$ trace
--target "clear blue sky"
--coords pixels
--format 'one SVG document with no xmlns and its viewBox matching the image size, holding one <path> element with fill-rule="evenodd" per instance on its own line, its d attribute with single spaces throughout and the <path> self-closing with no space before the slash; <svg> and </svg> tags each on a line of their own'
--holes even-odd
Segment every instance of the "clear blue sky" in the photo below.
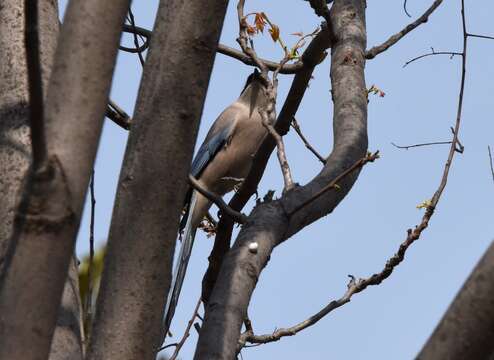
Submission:
<svg viewBox="0 0 494 360">
<path fill-rule="evenodd" d="M 369 106 L 369 151 L 380 150 L 383 158 L 364 168 L 352 192 L 331 215 L 310 226 L 277 248 L 261 276 L 249 309 L 256 333 L 270 332 L 277 327 L 291 326 L 316 312 L 328 302 L 344 294 L 348 274 L 364 277 L 380 270 L 406 236 L 406 230 L 419 222 L 423 212 L 415 206 L 431 197 L 439 182 L 448 150 L 447 145 L 405 151 L 394 148 L 390 143 L 404 144 L 450 140 L 450 128 L 455 120 L 460 70 L 460 58 L 431 57 L 402 68 L 403 64 L 411 58 L 434 49 L 438 51 L 461 51 L 460 0 L 445 1 L 429 21 L 388 51 L 367 63 L 366 78 L 368 87 L 375 84 L 386 92 L 385 98 L 371 96 Z M 352 301 L 304 332 L 276 343 L 242 350 L 243 359 L 328 359 L 351 360 L 378 359 L 412 359 L 426 340 L 472 268 L 493 238 L 494 188 L 488 164 L 487 145 L 494 146 L 493 98 L 494 88 L 494 41 L 470 39 L 463 122 L 460 135 L 466 151 L 455 159 L 447 188 L 428 229 L 407 254 L 406 260 L 386 282 L 354 297 Z M 96 237 L 101 245 L 107 236 L 117 182 L 127 136 L 126 132 L 106 121 L 96 164 Z M 332 145 L 329 57 L 318 68 L 297 117 L 306 136 L 324 154 L 329 153 Z M 198 142 L 202 141 L 208 128 L 222 109 L 236 98 L 251 68 L 219 54 L 216 61 L 202 118 Z M 248 0 L 246 11 L 264 11 L 280 26 L 283 38 L 289 43 L 296 40 L 288 34 L 299 31 L 310 32 L 320 23 L 307 3 L 301 0 L 268 1 Z M 173 333 L 180 337 L 200 293 L 200 284 L 213 240 L 198 234 L 181 301 L 172 328 Z M 367 1 L 368 47 L 379 43 L 411 21 L 402 11 L 402 1 Z M 141 67 L 136 56 L 120 53 L 111 97 L 131 115 L 139 83 Z M 320 166 L 292 131 L 285 138 L 289 161 L 296 181 L 303 185 L 319 171 Z M 494 2 L 486 0 L 466 0 L 469 32 L 494 35 L 494 27 L 490 18 L 494 10 Z M 133 3 L 138 26 L 152 28 L 158 0 Z M 269 188 L 281 193 L 282 175 L 274 156 L 259 188 L 262 196 Z M 237 33 L 235 1 L 231 1 L 220 41 L 234 47 Z M 282 51 L 266 36 L 256 39 L 257 50 L 264 57 L 279 61 Z M 86 210 L 79 234 L 77 252 L 81 255 L 88 252 L 88 218 Z M 433 0 L 410 0 L 407 8 L 414 17 L 420 15 Z M 181 354 L 182 359 L 191 359 L 198 335 L 193 332 Z M 280 76 L 279 105 L 283 102 L 292 76 Z M 61 14 L 67 1 L 61 1 Z"/>
</svg>

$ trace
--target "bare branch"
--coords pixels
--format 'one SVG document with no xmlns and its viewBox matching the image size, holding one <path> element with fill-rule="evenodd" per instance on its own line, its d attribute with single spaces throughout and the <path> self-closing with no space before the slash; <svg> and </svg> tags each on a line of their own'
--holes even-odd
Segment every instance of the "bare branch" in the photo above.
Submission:
<svg viewBox="0 0 494 360">
<path fill-rule="evenodd" d="M 222 54 L 236 59 L 247 65 L 256 66 L 256 63 L 252 61 L 251 57 L 238 50 L 223 44 L 218 44 L 217 51 Z M 141 52 L 147 49 L 152 35 L 151 31 L 137 26 L 133 27 L 130 25 L 126 24 L 122 27 L 124 32 L 135 33 L 146 38 L 144 43 L 139 49 Z M 280 70 L 280 74 L 294 74 L 301 70 L 304 66 L 303 60 L 300 60 L 292 64 L 285 64 Z M 270 70 L 274 71 L 279 67 L 279 63 L 264 59 L 260 59 L 268 68 Z M 135 48 L 131 48 L 120 46 L 120 50 L 132 53 L 138 52 Z"/>
<path fill-rule="evenodd" d="M 295 117 L 293 117 L 291 125 L 297 133 L 303 142 L 307 149 L 313 153 L 317 158 L 318 160 L 324 164 L 326 163 L 326 159 L 317 152 L 314 147 L 310 144 L 301 131 L 300 127 Z"/>
<path fill-rule="evenodd" d="M 390 38 L 380 45 L 373 47 L 366 51 L 365 55 L 366 59 L 373 59 L 379 54 L 385 51 L 402 39 L 406 35 L 412 31 L 420 25 L 427 22 L 429 17 L 436 9 L 441 4 L 443 0 L 435 0 L 431 6 L 424 12 L 424 14 L 397 33 L 391 36 Z"/>
<path fill-rule="evenodd" d="M 344 305 L 350 301 L 353 295 L 363 291 L 369 286 L 379 285 L 391 275 L 396 267 L 403 261 L 407 250 L 420 236 L 422 232 L 427 226 L 433 211 L 426 211 L 421 223 L 413 230 L 409 229 L 407 237 L 404 242 L 400 245 L 398 250 L 392 257 L 388 259 L 383 269 L 378 273 L 364 279 L 357 279 L 353 276 L 349 275 L 350 281 L 347 286 L 347 290 L 341 298 L 331 301 L 321 310 L 307 319 L 289 328 L 282 328 L 275 331 L 271 334 L 261 335 L 254 335 L 252 331 L 246 331 L 240 336 L 239 343 L 237 350 L 238 351 L 245 346 L 246 342 L 261 344 L 277 341 L 283 337 L 296 335 L 299 332 L 315 324 L 324 317 L 334 310 Z"/>
<path fill-rule="evenodd" d="M 38 19 L 38 1 L 25 0 L 24 4 L 25 16 L 25 38 L 26 60 L 28 73 L 29 107 L 29 112 L 31 135 L 33 166 L 35 172 L 45 166 L 47 158 L 47 153 L 46 136 L 44 128 L 44 110 L 43 101 L 42 72 L 40 60 L 39 32 Z"/>
<path fill-rule="evenodd" d="M 494 173 L 493 158 L 491 153 L 491 149 L 489 145 L 488 147 L 488 151 L 489 159 L 490 168 L 493 181 L 494 181 Z"/>
<path fill-rule="evenodd" d="M 344 178 L 356 170 L 361 168 L 369 162 L 373 162 L 379 158 L 379 150 L 374 153 L 369 153 L 363 158 L 357 161 L 350 167 L 339 175 L 335 177 L 332 181 L 322 188 L 311 197 L 307 199 L 289 212 L 287 216 L 291 216 L 309 204 L 313 202 L 328 191 L 332 189 L 340 190 L 338 183 Z"/>
<path fill-rule="evenodd" d="M 431 204 L 428 209 L 430 211 L 434 211 L 437 204 L 447 183 L 450 168 L 454 155 L 457 151 L 458 136 L 461 120 L 465 82 L 466 72 L 467 50 L 468 38 L 466 26 L 465 13 L 464 0 L 462 0 L 461 16 L 463 33 L 463 49 L 461 55 L 462 59 L 461 72 L 461 78 L 458 101 L 456 122 L 453 131 L 453 138 L 448 157 L 445 166 L 442 178 L 439 187 L 431 200 Z"/>
<path fill-rule="evenodd" d="M 451 141 L 443 141 L 441 142 L 436 142 L 422 143 L 410 145 L 398 145 L 392 142 L 391 143 L 393 146 L 399 149 L 405 149 L 407 150 L 411 148 L 426 146 L 439 145 L 450 144 L 453 142 Z"/>
<path fill-rule="evenodd" d="M 468 33 L 467 36 L 470 37 L 486 39 L 490 40 L 494 40 L 494 37 L 490 36 L 475 34 Z"/>
<path fill-rule="evenodd" d="M 407 10 L 407 0 L 404 0 L 403 5 L 403 9 L 405 13 L 408 17 L 411 17 L 410 13 Z"/>
<path fill-rule="evenodd" d="M 192 316 L 188 323 L 183 335 L 181 339 L 176 345 L 174 352 L 170 358 L 168 359 L 171 360 L 176 360 L 179 354 L 179 352 L 183 346 L 190 334 L 190 329 L 191 329 L 195 319 L 198 315 L 199 308 L 202 302 L 201 298 L 198 299 L 200 300 L 198 300 Z"/>
<path fill-rule="evenodd" d="M 247 220 L 247 216 L 241 213 L 234 210 L 227 204 L 225 202 L 222 197 L 204 188 L 201 184 L 196 178 L 189 174 L 189 182 L 193 188 L 215 204 L 221 211 L 221 212 L 227 216 L 229 216 L 237 222 L 243 225 Z"/>
<path fill-rule="evenodd" d="M 138 55 L 141 65 L 143 68 L 145 62 L 142 54 L 141 47 L 139 44 L 138 36 L 136 31 L 135 30 L 136 25 L 135 24 L 135 19 L 132 10 L 131 6 L 129 6 L 128 13 L 128 17 L 130 24 L 130 25 L 134 31 L 133 32 L 134 43 L 135 47 L 135 51 Z"/>
<path fill-rule="evenodd" d="M 449 55 L 451 60 L 454 56 L 461 56 L 464 54 L 461 52 L 454 52 L 446 51 L 436 52 L 431 46 L 431 52 L 416 57 L 406 62 L 403 66 L 403 68 L 416 61 L 426 57 L 440 55 Z"/>
<path fill-rule="evenodd" d="M 131 119 L 129 115 L 114 102 L 111 100 L 109 100 L 108 105 L 105 116 L 107 117 L 120 127 L 126 130 L 129 130 L 131 125 L 132 120 Z"/>
</svg>

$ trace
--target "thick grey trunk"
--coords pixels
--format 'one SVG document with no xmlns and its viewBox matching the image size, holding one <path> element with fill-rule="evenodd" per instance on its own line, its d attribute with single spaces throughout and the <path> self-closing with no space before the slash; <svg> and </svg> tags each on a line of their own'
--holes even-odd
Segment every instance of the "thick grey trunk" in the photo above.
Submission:
<svg viewBox="0 0 494 360">
<path fill-rule="evenodd" d="M 15 217 L 13 234 L 5 252 L 4 268 L 0 275 L 0 359 L 46 359 L 49 355 L 50 347 L 69 265 L 72 255 L 86 191 L 95 156 L 108 96 L 123 20 L 129 5 L 127 0 L 104 2 L 97 0 L 72 0 L 69 5 L 59 39 L 46 99 L 45 116 L 46 139 L 48 146 L 48 162 L 36 176 L 30 175 L 22 194 L 22 200 Z M 50 24 L 56 32 L 59 26 L 56 16 Z M 15 14 L 22 19 L 22 13 Z"/>
<path fill-rule="evenodd" d="M 438 359 L 457 360 L 472 359 L 485 360 L 492 359 L 494 354 L 494 241 L 480 260 L 451 304 L 438 325 L 418 356 L 416 360 L 434 360 Z"/>
<path fill-rule="evenodd" d="M 0 7 L 0 60 L 0 202 L 0 272 L 2 271 L 4 255 L 12 234 L 14 216 L 23 181 L 31 161 L 31 152 L 28 117 L 27 90 L 27 78 L 24 42 L 24 1 L 5 0 Z M 73 360 L 82 359 L 82 343 L 80 321 L 80 309 L 78 297 L 77 274 L 77 268 L 72 266 L 65 286 L 50 355 L 50 360 L 56 360 L 69 359 Z M 56 1 L 43 0 L 39 2 L 41 46 L 41 64 L 43 71 L 43 82 L 46 88 L 51 71 L 58 34 L 58 10 Z"/>
<path fill-rule="evenodd" d="M 228 1 L 224 0 L 192 1 L 174 0 L 162 0 L 159 7 L 149 51 L 139 92 L 133 123 L 131 128 L 113 214 L 103 274 L 89 350 L 89 359 L 121 360 L 154 359 L 161 339 L 161 325 L 165 301 L 170 287 L 172 262 L 180 215 L 187 186 L 187 175 L 216 50 Z"/>
</svg>

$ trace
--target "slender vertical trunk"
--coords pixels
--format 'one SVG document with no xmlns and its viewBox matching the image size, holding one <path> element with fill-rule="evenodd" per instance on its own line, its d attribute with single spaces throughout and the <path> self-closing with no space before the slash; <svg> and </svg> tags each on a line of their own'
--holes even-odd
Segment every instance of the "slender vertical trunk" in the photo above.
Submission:
<svg viewBox="0 0 494 360">
<path fill-rule="evenodd" d="M 224 0 L 193 1 L 173 0 L 162 0 L 159 7 L 149 51 L 140 88 L 132 127 L 130 133 L 114 209 L 100 291 L 96 308 L 96 315 L 90 341 L 89 359 L 121 360 L 142 359 L 154 359 L 161 340 L 161 325 L 164 307 L 171 280 L 171 270 L 179 219 L 187 184 L 187 175 L 217 46 L 228 1 Z"/>
</svg>

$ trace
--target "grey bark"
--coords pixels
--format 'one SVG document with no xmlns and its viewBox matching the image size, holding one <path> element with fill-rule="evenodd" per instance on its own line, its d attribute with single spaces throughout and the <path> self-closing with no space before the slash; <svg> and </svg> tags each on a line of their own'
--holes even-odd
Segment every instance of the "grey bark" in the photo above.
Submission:
<svg viewBox="0 0 494 360">
<path fill-rule="evenodd" d="M 139 91 L 133 124 L 131 128 L 115 203 L 103 273 L 88 356 L 89 359 L 154 359 L 161 340 L 161 324 L 165 302 L 171 282 L 171 270 L 179 219 L 187 186 L 187 175 L 216 50 L 228 0 L 210 0 L 205 2 L 174 0 L 161 0 Z"/>
<path fill-rule="evenodd" d="M 31 175 L 26 184 L 14 222 L 14 231 L 5 254 L 4 268 L 0 275 L 0 359 L 46 359 L 48 356 L 68 268 L 72 254 L 90 174 L 93 165 L 109 92 L 122 24 L 129 5 L 127 0 L 104 2 L 97 0 L 72 0 L 68 7 L 58 44 L 46 98 L 45 115 L 49 161 L 41 172 Z M 58 21 L 52 21 L 53 28 L 58 30 Z"/>
<path fill-rule="evenodd" d="M 57 322 L 51 345 L 49 360 L 82 360 L 84 353 L 84 331 L 82 315 L 82 306 L 80 298 L 77 261 L 74 257 L 70 263 L 66 282 L 64 288 L 62 298 L 62 302 L 58 312 Z"/>
<path fill-rule="evenodd" d="M 27 72 L 24 43 L 24 2 L 17 0 L 2 0 L 0 10 L 0 156 L 0 273 L 3 268 L 5 253 L 13 228 L 14 215 L 18 202 L 22 183 L 31 161 L 31 152 L 29 132 L 28 111 Z M 53 57 L 56 49 L 58 30 L 58 8 L 55 1 L 45 0 L 39 2 L 40 12 L 41 52 L 41 62 L 44 84 L 46 85 L 50 76 Z"/>
<path fill-rule="evenodd" d="M 367 150 L 367 101 L 364 75 L 366 38 L 365 21 L 365 0 L 335 0 L 330 17 L 335 36 L 332 49 L 331 70 L 332 93 L 334 104 L 334 148 L 324 168 L 309 184 L 297 188 L 287 193 L 279 200 L 264 203 L 256 207 L 243 227 L 234 245 L 225 258 L 217 281 L 206 309 L 205 317 L 194 359 L 223 359 L 228 360 L 235 359 L 237 346 L 242 323 L 246 315 L 248 305 L 260 273 L 267 263 L 273 248 L 312 222 L 331 212 L 351 189 L 359 172 L 353 174 L 340 183 L 340 189 L 336 192 L 329 192 L 291 216 L 288 214 L 365 155 Z M 258 247 L 257 253 L 249 252 L 248 245 L 252 242 L 257 242 Z"/>
<path fill-rule="evenodd" d="M 417 357 L 417 360 L 433 360 L 437 359 L 454 360 L 474 359 L 483 360 L 491 359 L 494 354 L 494 243 L 493 241 L 460 290 L 431 336 Z"/>
<path fill-rule="evenodd" d="M 2 56 L 0 60 L 0 171 L 1 175 L 0 180 L 0 214 L 0 273 L 3 267 L 3 261 L 8 242 L 12 235 L 14 215 L 22 185 L 31 161 L 31 150 L 29 132 L 27 94 L 27 82 L 24 40 L 24 1 L 5 0 L 0 7 L 0 52 Z M 82 337 L 79 318 L 80 312 L 78 292 L 74 294 L 73 289 L 77 284 L 77 269 L 74 265 L 70 270 L 70 276 L 65 286 L 50 355 L 50 360 L 73 359 L 82 359 Z M 43 81 L 46 89 L 50 74 L 58 36 L 58 7 L 56 1 L 39 1 L 41 62 Z"/>
</svg>

